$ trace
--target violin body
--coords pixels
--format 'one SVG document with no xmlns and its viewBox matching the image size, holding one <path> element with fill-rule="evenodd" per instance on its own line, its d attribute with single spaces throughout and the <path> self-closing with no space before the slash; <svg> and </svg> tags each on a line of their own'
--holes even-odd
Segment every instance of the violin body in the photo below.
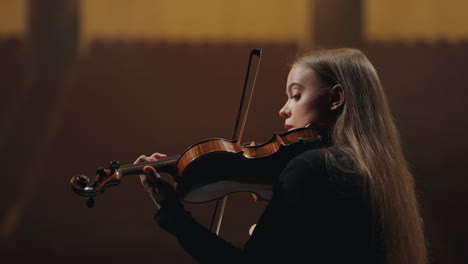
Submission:
<svg viewBox="0 0 468 264">
<path fill-rule="evenodd" d="M 98 169 L 98 175 L 91 185 L 88 176 L 80 175 L 74 176 L 71 180 L 72 189 L 79 195 L 87 197 L 93 197 L 104 192 L 106 188 L 120 184 L 121 178 L 125 176 L 142 174 L 145 166 L 152 166 L 160 172 L 171 174 L 177 183 L 177 189 L 182 200 L 189 203 L 203 203 L 219 199 L 231 193 L 238 192 L 252 192 L 260 199 L 270 201 L 272 186 L 289 161 L 296 156 L 309 149 L 319 147 L 323 144 L 317 131 L 311 128 L 302 128 L 280 134 L 276 133 L 269 141 L 263 144 L 252 146 L 242 145 L 238 142 L 224 139 L 208 139 L 191 146 L 180 156 L 172 157 L 162 160 L 122 166 L 117 162 L 113 161 L 108 169 Z"/>
<path fill-rule="evenodd" d="M 177 164 L 180 176 L 176 178 L 178 191 L 183 201 L 190 203 L 202 203 L 223 198 L 225 195 L 236 192 L 252 192 L 261 200 L 270 200 L 272 187 L 287 164 L 291 159 L 305 151 L 320 145 L 320 138 L 315 130 L 308 128 L 301 128 L 281 134 L 276 134 L 266 143 L 253 146 L 243 146 L 236 141 L 231 141 L 223 139 L 209 139 L 192 146 L 185 151 L 180 157 Z"/>
</svg>

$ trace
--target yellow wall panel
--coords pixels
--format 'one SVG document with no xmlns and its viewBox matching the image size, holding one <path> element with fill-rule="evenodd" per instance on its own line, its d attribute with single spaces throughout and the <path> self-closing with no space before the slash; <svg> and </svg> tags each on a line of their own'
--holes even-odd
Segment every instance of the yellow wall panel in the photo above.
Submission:
<svg viewBox="0 0 468 264">
<path fill-rule="evenodd" d="M 364 16 L 364 31 L 367 39 L 373 41 L 438 41 L 442 40 L 455 41 L 468 40 L 468 20 L 465 13 L 468 9 L 468 1 L 464 0 L 364 0 L 365 5 Z"/>
<path fill-rule="evenodd" d="M 257 41 L 304 42 L 309 26 L 308 13 L 310 15 L 309 0 L 239 0 L 235 1 L 215 0 L 137 0 L 133 1 L 121 0 L 82 0 L 82 33 L 84 40 L 100 38 L 132 38 L 183 41 Z"/>
<path fill-rule="evenodd" d="M 93 39 L 126 39 L 199 42 L 211 41 L 228 42 L 262 41 L 307 43 L 311 39 L 312 9 L 312 0 L 240 0 L 234 1 L 214 0 L 80 0 L 81 38 L 86 42 Z M 468 37 L 468 18 L 464 18 L 468 9 L 468 0 L 363 0 L 364 16 L 363 31 L 366 39 L 372 41 L 466 41 Z M 26 29 L 28 0 L 0 0 L 0 36 L 24 35 Z"/>
<path fill-rule="evenodd" d="M 27 0 L 0 0 L 0 16 L 1 20 L 0 25 L 0 36 L 20 35 L 24 35 L 27 15 Z"/>
</svg>

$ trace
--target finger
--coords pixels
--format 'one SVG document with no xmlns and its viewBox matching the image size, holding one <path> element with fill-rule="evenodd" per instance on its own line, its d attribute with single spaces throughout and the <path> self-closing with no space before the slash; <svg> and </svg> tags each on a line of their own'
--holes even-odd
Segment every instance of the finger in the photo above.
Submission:
<svg viewBox="0 0 468 264">
<path fill-rule="evenodd" d="M 161 208 L 160 204 L 157 200 L 157 192 L 156 188 L 151 181 L 149 181 L 146 175 L 140 175 L 140 177 L 142 184 L 149 194 L 150 197 L 158 208 L 158 209 Z"/>
<path fill-rule="evenodd" d="M 153 167 L 149 166 L 145 166 L 143 169 L 144 172 L 147 180 L 146 184 L 150 186 L 152 190 L 156 197 L 161 193 L 165 193 L 170 192 L 174 190 L 174 187 L 169 183 L 162 179 L 162 178 Z"/>
<path fill-rule="evenodd" d="M 158 159 L 154 157 L 150 156 L 149 157 L 145 155 L 141 155 L 133 164 L 136 164 L 146 162 L 157 161 Z"/>
<path fill-rule="evenodd" d="M 147 177 L 147 180 L 153 185 L 157 188 L 158 188 L 161 183 L 160 179 L 159 181 L 157 180 L 162 178 L 160 176 L 157 172 L 156 169 L 150 166 L 145 166 L 143 169 L 143 171 Z"/>
<path fill-rule="evenodd" d="M 147 175 L 140 175 L 140 177 L 142 184 L 147 191 L 150 197 L 157 207 L 159 210 L 161 207 L 159 203 L 156 198 L 157 196 L 157 192 L 154 186 L 148 180 L 146 176 Z"/>
<path fill-rule="evenodd" d="M 147 177 L 148 183 L 153 191 L 154 195 L 154 197 L 159 204 L 164 203 L 164 200 L 167 200 L 169 196 L 171 196 L 175 191 L 175 189 L 173 185 L 164 179 L 158 174 L 154 174 L 154 167 L 153 170 L 148 168 L 145 173 Z"/>
<path fill-rule="evenodd" d="M 157 153 L 153 153 L 150 157 L 152 157 L 156 159 L 157 160 L 163 159 L 167 158 L 167 155 L 165 154 L 160 153 L 156 152 Z"/>
<path fill-rule="evenodd" d="M 148 161 L 157 161 L 158 159 L 154 157 L 150 156 L 148 157 Z"/>
<path fill-rule="evenodd" d="M 140 175 L 140 179 L 143 186 L 148 192 L 153 193 L 155 189 L 155 188 L 154 184 L 150 181 L 146 175 Z"/>
<path fill-rule="evenodd" d="M 137 160 L 135 160 L 134 164 L 145 162 L 148 162 L 149 161 L 147 156 L 146 155 L 142 155 L 138 157 Z"/>
</svg>

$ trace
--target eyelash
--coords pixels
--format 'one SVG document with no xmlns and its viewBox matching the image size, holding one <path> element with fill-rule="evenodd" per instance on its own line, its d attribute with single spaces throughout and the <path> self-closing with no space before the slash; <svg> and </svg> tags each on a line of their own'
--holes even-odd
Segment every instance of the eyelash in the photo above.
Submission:
<svg viewBox="0 0 468 264">
<path fill-rule="evenodd" d="M 291 96 L 290 99 L 293 99 L 298 100 L 299 99 L 301 95 L 299 94 L 298 94 Z"/>
</svg>

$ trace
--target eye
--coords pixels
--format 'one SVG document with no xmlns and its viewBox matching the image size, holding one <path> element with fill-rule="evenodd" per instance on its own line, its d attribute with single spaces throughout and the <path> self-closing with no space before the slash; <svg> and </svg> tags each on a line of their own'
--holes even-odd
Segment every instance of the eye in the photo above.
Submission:
<svg viewBox="0 0 468 264">
<path fill-rule="evenodd" d="M 295 100 L 296 100 L 296 101 L 300 99 L 301 96 L 302 95 L 298 93 L 298 94 L 293 95 L 289 98 Z"/>
</svg>

